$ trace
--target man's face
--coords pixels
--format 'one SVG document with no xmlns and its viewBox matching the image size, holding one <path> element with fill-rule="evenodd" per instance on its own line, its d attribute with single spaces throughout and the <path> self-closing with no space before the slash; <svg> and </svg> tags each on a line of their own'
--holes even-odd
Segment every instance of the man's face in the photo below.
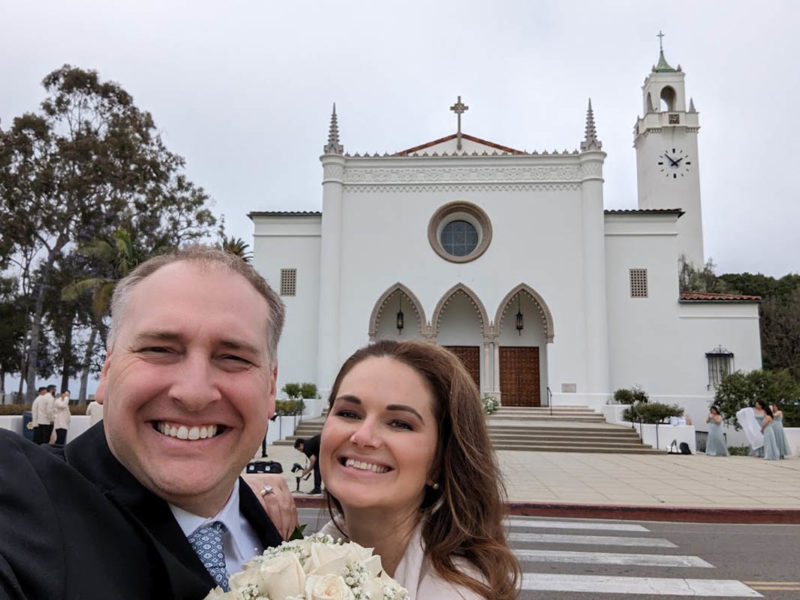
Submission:
<svg viewBox="0 0 800 600">
<path fill-rule="evenodd" d="M 276 369 L 270 369 L 267 341 L 268 304 L 244 277 L 217 265 L 201 265 L 185 261 L 166 265 L 140 282 L 131 292 L 121 318 L 115 344 L 107 356 L 96 396 L 104 405 L 105 431 L 112 453 L 143 485 L 167 501 L 202 516 L 213 516 L 226 503 L 237 477 L 258 448 L 274 409 Z"/>
</svg>

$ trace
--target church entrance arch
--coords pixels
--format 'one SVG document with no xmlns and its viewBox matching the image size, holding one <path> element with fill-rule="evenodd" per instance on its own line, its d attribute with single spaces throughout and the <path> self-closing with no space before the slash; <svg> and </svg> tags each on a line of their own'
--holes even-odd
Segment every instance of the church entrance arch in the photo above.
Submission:
<svg viewBox="0 0 800 600">
<path fill-rule="evenodd" d="M 423 307 L 415 295 L 404 285 L 398 282 L 384 292 L 374 306 L 369 323 L 369 337 L 370 343 L 380 340 L 394 340 L 398 341 L 430 337 L 429 328 L 427 324 Z"/>
<path fill-rule="evenodd" d="M 552 315 L 542 297 L 528 285 L 520 284 L 511 290 L 499 305 L 495 320 L 497 335 L 495 359 L 496 380 L 499 384 L 501 404 L 508 406 L 540 406 L 547 403 L 547 343 L 553 341 L 554 336 Z"/>
<path fill-rule="evenodd" d="M 487 378 L 485 370 L 482 366 L 486 364 L 485 339 L 489 324 L 485 309 L 478 297 L 466 285 L 458 284 L 444 294 L 435 308 L 432 319 L 432 328 L 435 333 L 437 343 L 451 350 L 462 362 L 475 381 L 479 390 L 484 389 Z"/>
</svg>

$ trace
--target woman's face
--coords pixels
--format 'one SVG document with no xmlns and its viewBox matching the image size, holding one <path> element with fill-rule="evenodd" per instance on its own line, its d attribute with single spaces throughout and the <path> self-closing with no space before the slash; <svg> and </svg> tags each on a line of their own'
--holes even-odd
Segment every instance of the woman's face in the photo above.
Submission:
<svg viewBox="0 0 800 600">
<path fill-rule="evenodd" d="M 763 404 L 757 401 L 755 404 L 755 411 L 758 412 L 764 412 L 764 408 Z"/>
<path fill-rule="evenodd" d="M 431 471 L 437 446 L 437 424 L 434 414 L 434 397 L 423 377 L 409 366 L 390 357 L 371 357 L 359 363 L 343 378 L 322 431 L 320 455 L 321 474 L 326 487 L 340 502 L 344 508 L 384 508 L 393 512 L 417 510 L 423 501 L 425 485 L 431 482 Z"/>
</svg>

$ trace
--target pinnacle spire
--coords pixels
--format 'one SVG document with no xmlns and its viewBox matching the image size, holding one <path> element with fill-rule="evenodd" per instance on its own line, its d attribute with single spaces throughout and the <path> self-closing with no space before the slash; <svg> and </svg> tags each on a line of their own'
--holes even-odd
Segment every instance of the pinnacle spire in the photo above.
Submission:
<svg viewBox="0 0 800 600">
<path fill-rule="evenodd" d="M 668 64 L 665 58 L 663 50 L 663 39 L 664 35 L 660 30 L 658 36 L 659 38 L 659 46 L 660 50 L 659 55 L 659 59 L 657 65 L 653 67 L 653 72 L 675 72 L 676 70 Z"/>
<path fill-rule="evenodd" d="M 343 147 L 340 143 L 339 139 L 338 120 L 337 122 L 336 106 L 334 102 L 331 118 L 329 131 L 328 142 L 324 147 L 324 152 L 327 154 L 343 154 Z"/>
<path fill-rule="evenodd" d="M 581 142 L 580 147 L 581 151 L 602 150 L 602 143 L 597 137 L 593 111 L 590 97 L 589 99 L 586 120 L 585 135 L 585 139 Z"/>
</svg>

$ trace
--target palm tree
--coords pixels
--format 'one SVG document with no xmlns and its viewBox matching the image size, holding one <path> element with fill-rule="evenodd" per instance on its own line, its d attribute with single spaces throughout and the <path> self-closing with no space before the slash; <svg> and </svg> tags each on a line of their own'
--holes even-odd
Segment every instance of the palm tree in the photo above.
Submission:
<svg viewBox="0 0 800 600">
<path fill-rule="evenodd" d="M 249 250 L 249 245 L 240 238 L 226 237 L 228 236 L 223 235 L 220 245 L 221 249 L 236 256 L 249 263 L 252 259 L 252 254 Z"/>
</svg>

